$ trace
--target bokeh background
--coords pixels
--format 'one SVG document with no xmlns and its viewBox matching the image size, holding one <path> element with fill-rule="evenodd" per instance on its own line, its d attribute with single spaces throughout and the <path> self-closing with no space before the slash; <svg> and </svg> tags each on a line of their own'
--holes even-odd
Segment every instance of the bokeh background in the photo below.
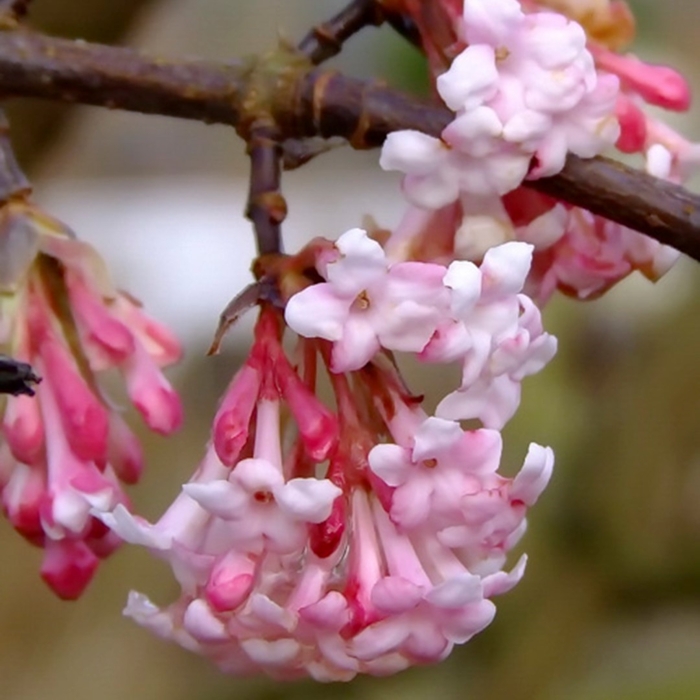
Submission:
<svg viewBox="0 0 700 700">
<path fill-rule="evenodd" d="M 345 685 L 287 684 L 223 676 L 203 660 L 152 637 L 119 614 L 129 588 L 141 589 L 162 603 L 177 593 L 167 569 L 136 548 L 125 548 L 103 566 L 91 588 L 77 604 L 57 601 L 36 575 L 41 556 L 6 526 L 0 528 L 0 699 L 5 700 L 152 700 L 260 700 L 348 698 L 563 700 L 697 700 L 700 691 L 700 269 L 683 260 L 659 285 L 631 278 L 603 299 L 586 305 L 559 298 L 546 311 L 546 325 L 560 337 L 560 353 L 546 372 L 527 381 L 521 410 L 506 430 L 507 460 L 515 469 L 531 439 L 556 448 L 556 478 L 531 515 L 531 528 L 522 545 L 530 554 L 529 572 L 517 589 L 500 600 L 495 624 L 439 666 L 414 669 L 389 679 L 361 678 Z M 245 351 L 251 321 L 244 321 L 228 339 L 221 357 L 203 357 L 222 306 L 246 283 L 253 246 L 249 225 L 242 217 L 246 186 L 244 147 L 230 129 L 168 119 L 24 101 L 9 106 L 19 156 L 36 182 L 37 199 L 108 256 L 118 282 L 144 300 L 150 309 L 173 326 L 184 340 L 188 358 L 171 375 L 183 392 L 188 410 L 186 429 L 172 440 L 147 439 L 151 467 L 132 497 L 143 514 L 155 519 L 178 491 L 200 457 L 218 397 Z M 226 59 L 272 46 L 279 35 L 294 39 L 343 4 L 334 0 L 35 0 L 31 22 L 50 33 L 137 46 L 157 53 Z M 336 236 L 370 214 L 385 226 L 395 224 L 402 208 L 394 177 L 378 171 L 375 153 L 358 154 L 342 148 L 285 177 L 284 188 L 291 210 L 285 233 L 289 250 L 314 235 Z M 682 67 L 698 88 L 697 0 L 632 0 L 641 30 L 634 50 L 648 58 Z M 418 55 L 388 31 L 368 30 L 350 44 L 338 64 L 357 75 L 379 75 L 406 89 L 422 90 L 426 80 Z M 691 137 L 700 138 L 700 106 L 688 116 L 675 120 Z"/>
</svg>

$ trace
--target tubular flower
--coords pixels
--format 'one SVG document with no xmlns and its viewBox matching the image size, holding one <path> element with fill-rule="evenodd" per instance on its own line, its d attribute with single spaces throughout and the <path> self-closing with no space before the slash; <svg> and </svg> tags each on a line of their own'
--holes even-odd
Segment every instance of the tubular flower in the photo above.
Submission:
<svg viewBox="0 0 700 700">
<path fill-rule="evenodd" d="M 438 240 L 440 260 L 467 259 L 479 262 L 488 248 L 510 240 L 522 240 L 535 245 L 532 271 L 524 290 L 542 304 L 557 290 L 584 300 L 598 296 L 636 269 L 655 281 L 673 265 L 679 253 L 634 231 L 521 186 L 525 179 L 551 175 L 562 168 L 568 152 L 588 158 L 614 145 L 620 152 L 642 154 L 648 174 L 682 184 L 695 172 L 700 161 L 700 149 L 644 110 L 645 103 L 675 111 L 688 110 L 691 94 L 686 80 L 672 68 L 646 63 L 631 54 L 615 53 L 632 38 L 634 23 L 625 2 L 552 0 L 464 0 L 463 4 L 442 0 L 428 14 L 407 0 L 403 9 L 413 18 L 424 39 L 442 37 L 442 43 L 432 53 L 445 59 L 432 61 L 436 90 L 456 115 L 438 139 L 413 131 L 394 132 L 386 141 L 380 162 L 384 168 L 404 172 L 403 191 L 412 206 L 388 246 L 396 260 L 435 260 L 435 247 Z M 452 31 L 434 32 L 434 27 L 448 25 Z"/>
<path fill-rule="evenodd" d="M 0 429 L 4 440 L 0 448 L 0 487 L 3 508 L 9 520 L 23 536 L 46 551 L 40 573 L 49 586 L 62 598 L 77 598 L 90 580 L 100 560 L 116 547 L 120 540 L 89 513 L 92 508 L 110 508 L 128 502 L 120 484 L 137 482 L 143 466 L 140 443 L 98 385 L 97 372 L 115 367 L 125 378 L 127 393 L 149 427 L 165 435 L 180 427 L 182 415 L 179 399 L 158 369 L 179 359 L 180 347 L 170 332 L 148 317 L 131 297 L 113 288 L 103 262 L 90 246 L 75 239 L 71 231 L 22 200 L 13 200 L 2 209 L 0 227 L 1 343 L 7 353 L 32 365 L 43 378 L 34 397 L 23 395 L 7 397 Z"/>
<path fill-rule="evenodd" d="M 536 308 L 519 293 L 530 265 L 531 246 L 517 242 L 494 250 L 480 268 L 468 262 L 449 268 L 433 263 L 390 263 L 380 245 L 356 228 L 336 241 L 309 245 L 322 281 L 310 285 L 288 298 L 285 322 L 300 335 L 295 368 L 281 346 L 285 323 L 276 310 L 263 306 L 248 359 L 231 381 L 214 420 L 211 443 L 197 472 L 162 518 L 152 525 L 121 505 L 92 512 L 121 538 L 147 547 L 170 564 L 183 592 L 174 603 L 161 608 L 139 593 L 132 593 L 124 613 L 157 634 L 207 656 L 227 672 L 242 673 L 265 672 L 279 679 L 308 675 L 323 681 L 348 680 L 358 673 L 385 675 L 413 665 L 439 661 L 490 623 L 496 610 L 491 598 L 512 588 L 524 574 L 525 556 L 509 571 L 504 570 L 507 555 L 524 533 L 527 507 L 534 504 L 552 475 L 553 451 L 533 443 L 516 478 L 500 476 L 502 435 L 490 426 L 466 430 L 453 418 L 429 416 L 407 389 L 388 353 L 391 349 L 412 353 L 425 361 L 463 363 L 462 392 L 504 376 L 513 383 L 542 367 L 554 354 L 554 339 L 542 332 Z M 451 413 L 460 418 L 499 417 L 493 424 L 504 424 L 514 408 L 503 411 L 484 394 L 480 411 L 456 401 Z M 335 398 L 335 411 L 315 397 L 318 358 L 325 364 Z M 457 338 L 454 343 L 441 340 L 449 327 Z M 286 414 L 293 420 L 294 430 L 281 422 Z"/>
</svg>

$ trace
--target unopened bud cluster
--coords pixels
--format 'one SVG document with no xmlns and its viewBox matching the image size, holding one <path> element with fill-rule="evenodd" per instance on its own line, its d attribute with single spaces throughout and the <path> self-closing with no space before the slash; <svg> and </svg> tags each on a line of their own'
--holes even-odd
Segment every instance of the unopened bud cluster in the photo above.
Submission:
<svg viewBox="0 0 700 700">
<path fill-rule="evenodd" d="M 91 509 L 109 509 L 129 502 L 120 484 L 137 482 L 144 464 L 139 442 L 100 384 L 98 374 L 113 367 L 121 373 L 129 398 L 152 430 L 166 435 L 179 427 L 182 419 L 181 402 L 159 370 L 180 358 L 179 344 L 168 331 L 145 314 L 136 300 L 114 288 L 103 261 L 90 246 L 77 240 L 69 229 L 23 200 L 8 203 L 2 208 L 0 227 L 0 343 L 7 354 L 31 365 L 42 378 L 35 395 L 7 396 L 0 432 L 0 491 L 4 511 L 16 530 L 45 551 L 40 574 L 56 593 L 63 598 L 77 598 L 89 582 L 99 562 L 119 545 L 120 539 L 90 514 Z"/>
</svg>

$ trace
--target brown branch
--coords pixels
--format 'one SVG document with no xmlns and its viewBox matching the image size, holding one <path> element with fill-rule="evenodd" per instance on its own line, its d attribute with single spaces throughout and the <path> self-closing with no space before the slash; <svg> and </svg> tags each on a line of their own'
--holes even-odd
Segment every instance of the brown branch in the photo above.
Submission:
<svg viewBox="0 0 700 700">
<path fill-rule="evenodd" d="M 384 12 L 378 0 L 352 0 L 349 4 L 327 22 L 313 27 L 299 44 L 297 49 L 314 65 L 318 65 L 338 54 L 346 41 L 367 26 L 378 26 L 384 22 Z M 324 146 L 323 141 L 319 139 L 286 139 L 282 145 L 284 169 L 291 170 L 299 167 L 334 146 Z"/>
<path fill-rule="evenodd" d="M 88 0 L 40 0 L 29 5 L 31 26 L 46 34 L 67 37 L 77 36 L 107 44 L 121 44 L 129 29 L 150 4 L 156 4 L 160 0 Z M 17 157 L 30 175 L 49 148 L 59 139 L 63 130 L 76 113 L 69 105 L 53 102 L 38 104 L 27 101 L 16 101 L 7 107 L 7 113 L 12 125 L 12 144 Z"/>
<path fill-rule="evenodd" d="M 34 97 L 192 119 L 210 123 L 237 124 L 247 74 L 251 69 L 251 62 L 236 61 L 220 63 L 192 60 L 170 60 L 144 55 L 131 49 L 49 37 L 19 30 L 0 32 L 0 92 L 8 96 L 16 95 Z"/>
<path fill-rule="evenodd" d="M 394 30 L 411 44 L 420 50 L 422 47 L 422 43 L 419 31 L 415 23 L 411 18 L 396 12 L 385 9 L 385 20 Z"/>
<path fill-rule="evenodd" d="M 355 34 L 370 25 L 379 26 L 384 20 L 383 13 L 376 0 L 352 0 L 348 5 L 326 23 L 315 26 L 299 44 L 299 49 L 313 64 L 317 65 L 331 58 L 340 52 L 344 43 Z"/>
<path fill-rule="evenodd" d="M 131 50 L 49 38 L 29 33 L 0 32 L 0 89 L 7 95 L 39 97 L 187 118 L 201 121 L 237 125 L 245 110 L 244 102 L 257 64 L 253 61 L 224 64 L 190 60 L 174 61 L 152 58 Z M 357 148 L 378 147 L 392 130 L 410 128 L 437 136 L 453 116 L 444 108 L 420 101 L 379 84 L 367 82 L 320 70 L 301 72 L 292 80 L 287 72 L 269 106 L 282 138 L 344 137 Z M 554 177 L 525 184 L 658 239 L 700 261 L 700 198 L 679 186 L 659 180 L 624 165 L 600 158 L 583 161 L 571 155 L 563 172 Z"/>
<path fill-rule="evenodd" d="M 527 185 L 541 192 L 576 205 L 650 236 L 664 244 L 671 246 L 700 262 L 700 197 L 679 185 L 659 179 L 610 159 L 601 157 L 588 160 L 570 156 L 563 171 L 554 177 L 531 181 Z"/>
<path fill-rule="evenodd" d="M 281 223 L 286 218 L 287 210 L 286 203 L 280 189 L 282 149 L 279 140 L 279 133 L 274 123 L 267 120 L 261 120 L 251 126 L 249 133 L 248 150 L 251 163 L 250 185 L 246 215 L 253 224 L 255 232 L 258 254 L 263 255 L 282 252 Z"/>
</svg>

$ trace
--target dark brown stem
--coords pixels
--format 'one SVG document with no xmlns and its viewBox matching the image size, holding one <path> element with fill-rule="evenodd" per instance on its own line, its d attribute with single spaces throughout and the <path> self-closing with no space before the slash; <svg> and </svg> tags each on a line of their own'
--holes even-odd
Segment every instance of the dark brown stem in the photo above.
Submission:
<svg viewBox="0 0 700 700">
<path fill-rule="evenodd" d="M 159 57 L 147 56 L 128 48 L 114 47 L 49 37 L 26 31 L 0 31 L 0 92 L 7 96 L 17 95 L 46 98 L 63 102 L 78 103 L 193 119 L 209 123 L 223 123 L 236 125 L 241 113 L 242 90 L 251 67 L 250 62 L 238 61 L 218 64 L 187 59 L 171 61 Z"/>
<path fill-rule="evenodd" d="M 294 122 L 287 127 L 301 137 L 319 135 L 325 138 L 341 136 L 358 149 L 379 147 L 390 132 L 401 129 L 412 129 L 438 136 L 455 116 L 445 108 L 386 87 L 383 83 L 362 80 L 345 76 L 340 73 L 318 69 L 308 73 L 300 79 L 297 94 L 297 103 L 293 107 L 291 116 L 286 110 L 275 115 L 282 124 L 285 118 L 293 117 Z"/>
<path fill-rule="evenodd" d="M 602 157 L 586 160 L 570 156 L 563 171 L 554 177 L 531 181 L 524 184 L 541 192 L 589 210 L 606 218 L 646 234 L 662 243 L 673 247 L 700 262 L 700 197 L 679 185 L 659 179 L 628 167 L 616 161 Z"/>
<path fill-rule="evenodd" d="M 248 151 L 251 163 L 250 187 L 246 215 L 253 223 L 259 256 L 282 252 L 281 225 L 287 214 L 286 202 L 280 191 L 282 150 L 279 139 L 279 133 L 273 121 L 262 119 L 251 125 L 248 138 Z"/>
<path fill-rule="evenodd" d="M 313 64 L 317 65 L 331 58 L 340 52 L 344 43 L 351 37 L 367 26 L 379 26 L 384 20 L 383 13 L 376 0 L 352 0 L 348 5 L 327 22 L 314 27 L 304 39 L 299 43 L 299 49 Z"/>
<path fill-rule="evenodd" d="M 40 97 L 69 102 L 77 102 L 220 123 L 238 125 L 245 109 L 254 62 L 211 63 L 191 60 L 169 61 L 146 56 L 132 50 L 50 38 L 25 32 L 0 32 L 0 87 L 6 95 Z M 339 136 L 349 140 L 355 148 L 377 148 L 391 131 L 410 128 L 438 136 L 453 116 L 447 109 L 407 96 L 377 83 L 367 82 L 330 72 L 315 70 L 284 81 L 269 106 L 281 139 Z M 554 177 L 525 184 L 582 207 L 669 244 L 700 262 L 700 198 L 679 186 L 656 179 L 641 172 L 603 158 L 582 160 L 571 155 L 563 172 Z"/>
<path fill-rule="evenodd" d="M 319 65 L 339 53 L 346 41 L 367 26 L 379 26 L 384 20 L 384 12 L 377 0 L 353 0 L 328 22 L 313 27 L 298 45 L 298 49 L 314 65 Z M 286 139 L 283 145 L 283 161 L 285 170 L 295 169 L 334 146 L 326 147 L 318 138 L 315 142 L 311 140 Z"/>
<path fill-rule="evenodd" d="M 420 50 L 422 46 L 420 34 L 416 25 L 411 18 L 405 16 L 388 10 L 384 10 L 385 20 L 395 31 L 406 39 L 410 43 Z"/>
</svg>

